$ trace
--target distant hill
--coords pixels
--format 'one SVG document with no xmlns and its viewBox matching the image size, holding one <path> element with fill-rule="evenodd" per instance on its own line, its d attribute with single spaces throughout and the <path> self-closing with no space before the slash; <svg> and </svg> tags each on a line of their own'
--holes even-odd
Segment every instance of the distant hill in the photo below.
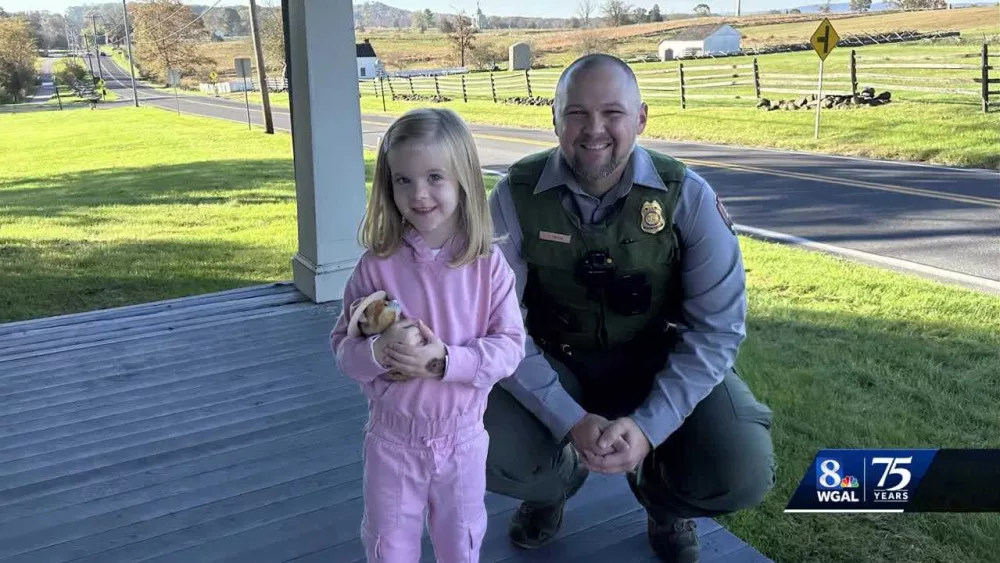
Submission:
<svg viewBox="0 0 1000 563">
<path fill-rule="evenodd" d="M 899 9 L 895 5 L 887 2 L 873 2 L 872 6 L 869 12 L 874 12 Z M 851 12 L 850 2 L 843 2 L 845 3 L 830 4 L 831 13 L 847 13 Z M 995 5 L 995 2 L 951 2 L 952 6 L 957 8 L 960 7 L 985 6 Z M 820 13 L 822 7 L 826 4 L 813 4 L 815 5 L 799 6 L 798 9 L 803 13 Z"/>
<path fill-rule="evenodd" d="M 407 10 L 401 9 L 379 2 L 372 2 L 354 3 L 354 17 L 356 26 L 369 27 L 381 27 L 385 28 L 396 27 L 410 27 L 412 24 L 412 12 Z"/>
<path fill-rule="evenodd" d="M 368 1 L 354 4 L 355 17 L 355 25 L 367 28 L 406 28 L 412 26 L 414 12 L 394 7 L 378 1 Z M 515 16 L 506 17 L 498 16 L 491 16 L 487 14 L 488 23 L 487 27 L 495 29 L 553 29 L 570 27 L 571 20 L 567 18 L 538 18 Z M 442 14 L 434 13 L 435 18 L 441 17 L 454 18 L 454 14 Z M 472 12 L 465 15 L 472 17 Z M 595 20 L 600 18 L 591 18 Z"/>
<path fill-rule="evenodd" d="M 847 13 L 852 11 L 849 1 L 844 3 L 830 4 L 831 13 Z M 894 5 L 884 2 L 873 2 L 869 12 L 875 12 L 895 9 Z M 817 4 L 813 5 L 801 6 L 797 8 L 803 13 L 820 13 L 825 4 Z"/>
</svg>

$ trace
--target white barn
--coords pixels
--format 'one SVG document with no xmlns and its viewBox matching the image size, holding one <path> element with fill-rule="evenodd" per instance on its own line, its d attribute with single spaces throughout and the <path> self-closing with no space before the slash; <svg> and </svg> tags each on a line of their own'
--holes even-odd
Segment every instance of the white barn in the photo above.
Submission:
<svg viewBox="0 0 1000 563">
<path fill-rule="evenodd" d="M 373 47 L 370 43 L 369 39 L 365 39 L 362 43 L 356 43 L 356 55 L 359 80 L 360 79 L 377 77 L 378 59 Z"/>
<path fill-rule="evenodd" d="M 659 59 L 663 61 L 681 58 L 713 54 L 731 54 L 740 52 L 742 35 L 739 31 L 727 24 L 721 25 L 712 24 L 683 28 L 671 37 L 664 39 L 659 43 L 658 50 Z"/>
</svg>

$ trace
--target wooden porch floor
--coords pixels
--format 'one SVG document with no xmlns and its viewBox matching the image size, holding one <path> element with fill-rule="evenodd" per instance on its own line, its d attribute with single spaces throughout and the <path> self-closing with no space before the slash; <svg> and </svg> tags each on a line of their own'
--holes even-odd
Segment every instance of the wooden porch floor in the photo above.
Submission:
<svg viewBox="0 0 1000 563">
<path fill-rule="evenodd" d="M 336 320 L 340 304 L 315 305 L 286 283 L 124 308 L 0 325 L 0 562 L 118 562 L 351 562 L 365 559 L 357 536 L 362 508 L 361 430 L 366 418 L 365 400 L 353 383 L 337 372 L 328 347 L 328 334 Z M 506 527 L 516 501 L 489 494 L 489 524 L 482 562 L 656 562 L 645 538 L 645 516 L 622 478 L 593 477 L 569 504 L 559 539 L 534 553 L 519 550 L 507 541 Z M 711 520 L 699 521 L 704 562 L 765 562 L 770 561 Z M 425 533 L 424 561 L 435 560 Z"/>
</svg>

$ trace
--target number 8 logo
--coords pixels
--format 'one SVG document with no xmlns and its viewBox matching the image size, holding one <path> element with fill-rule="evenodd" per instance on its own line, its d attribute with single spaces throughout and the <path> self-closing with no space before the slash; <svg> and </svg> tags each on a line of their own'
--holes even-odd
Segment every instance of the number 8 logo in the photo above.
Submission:
<svg viewBox="0 0 1000 563">
<path fill-rule="evenodd" d="M 821 464 L 820 468 L 822 472 L 820 479 L 820 483 L 827 488 L 833 488 L 837 486 L 841 483 L 841 478 L 839 474 L 840 465 L 839 462 L 833 459 L 826 459 Z M 832 479 L 832 482 L 828 482 L 828 479 Z"/>
</svg>

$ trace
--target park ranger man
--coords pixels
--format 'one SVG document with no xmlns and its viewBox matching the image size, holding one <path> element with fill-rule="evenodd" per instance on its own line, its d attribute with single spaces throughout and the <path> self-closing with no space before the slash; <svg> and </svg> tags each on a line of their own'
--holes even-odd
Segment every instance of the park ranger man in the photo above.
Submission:
<svg viewBox="0 0 1000 563">
<path fill-rule="evenodd" d="M 635 141 L 646 125 L 647 113 L 633 72 L 625 63 L 609 55 L 587 55 L 570 64 L 558 80 L 552 119 L 560 144 L 516 162 L 490 196 L 491 212 L 507 258 L 515 272 L 529 335 L 527 355 L 515 373 L 491 391 L 485 422 L 491 438 L 487 467 L 488 490 L 523 500 L 512 519 L 509 532 L 513 543 L 527 549 L 548 543 L 560 528 L 565 502 L 580 489 L 590 471 L 625 475 L 634 496 L 647 509 L 649 543 L 664 562 L 698 562 L 700 548 L 692 518 L 717 516 L 757 505 L 774 485 L 775 465 L 771 436 L 772 410 L 757 400 L 733 368 L 745 332 L 746 302 L 744 266 L 732 221 L 710 185 L 674 158 L 639 147 Z"/>
</svg>

